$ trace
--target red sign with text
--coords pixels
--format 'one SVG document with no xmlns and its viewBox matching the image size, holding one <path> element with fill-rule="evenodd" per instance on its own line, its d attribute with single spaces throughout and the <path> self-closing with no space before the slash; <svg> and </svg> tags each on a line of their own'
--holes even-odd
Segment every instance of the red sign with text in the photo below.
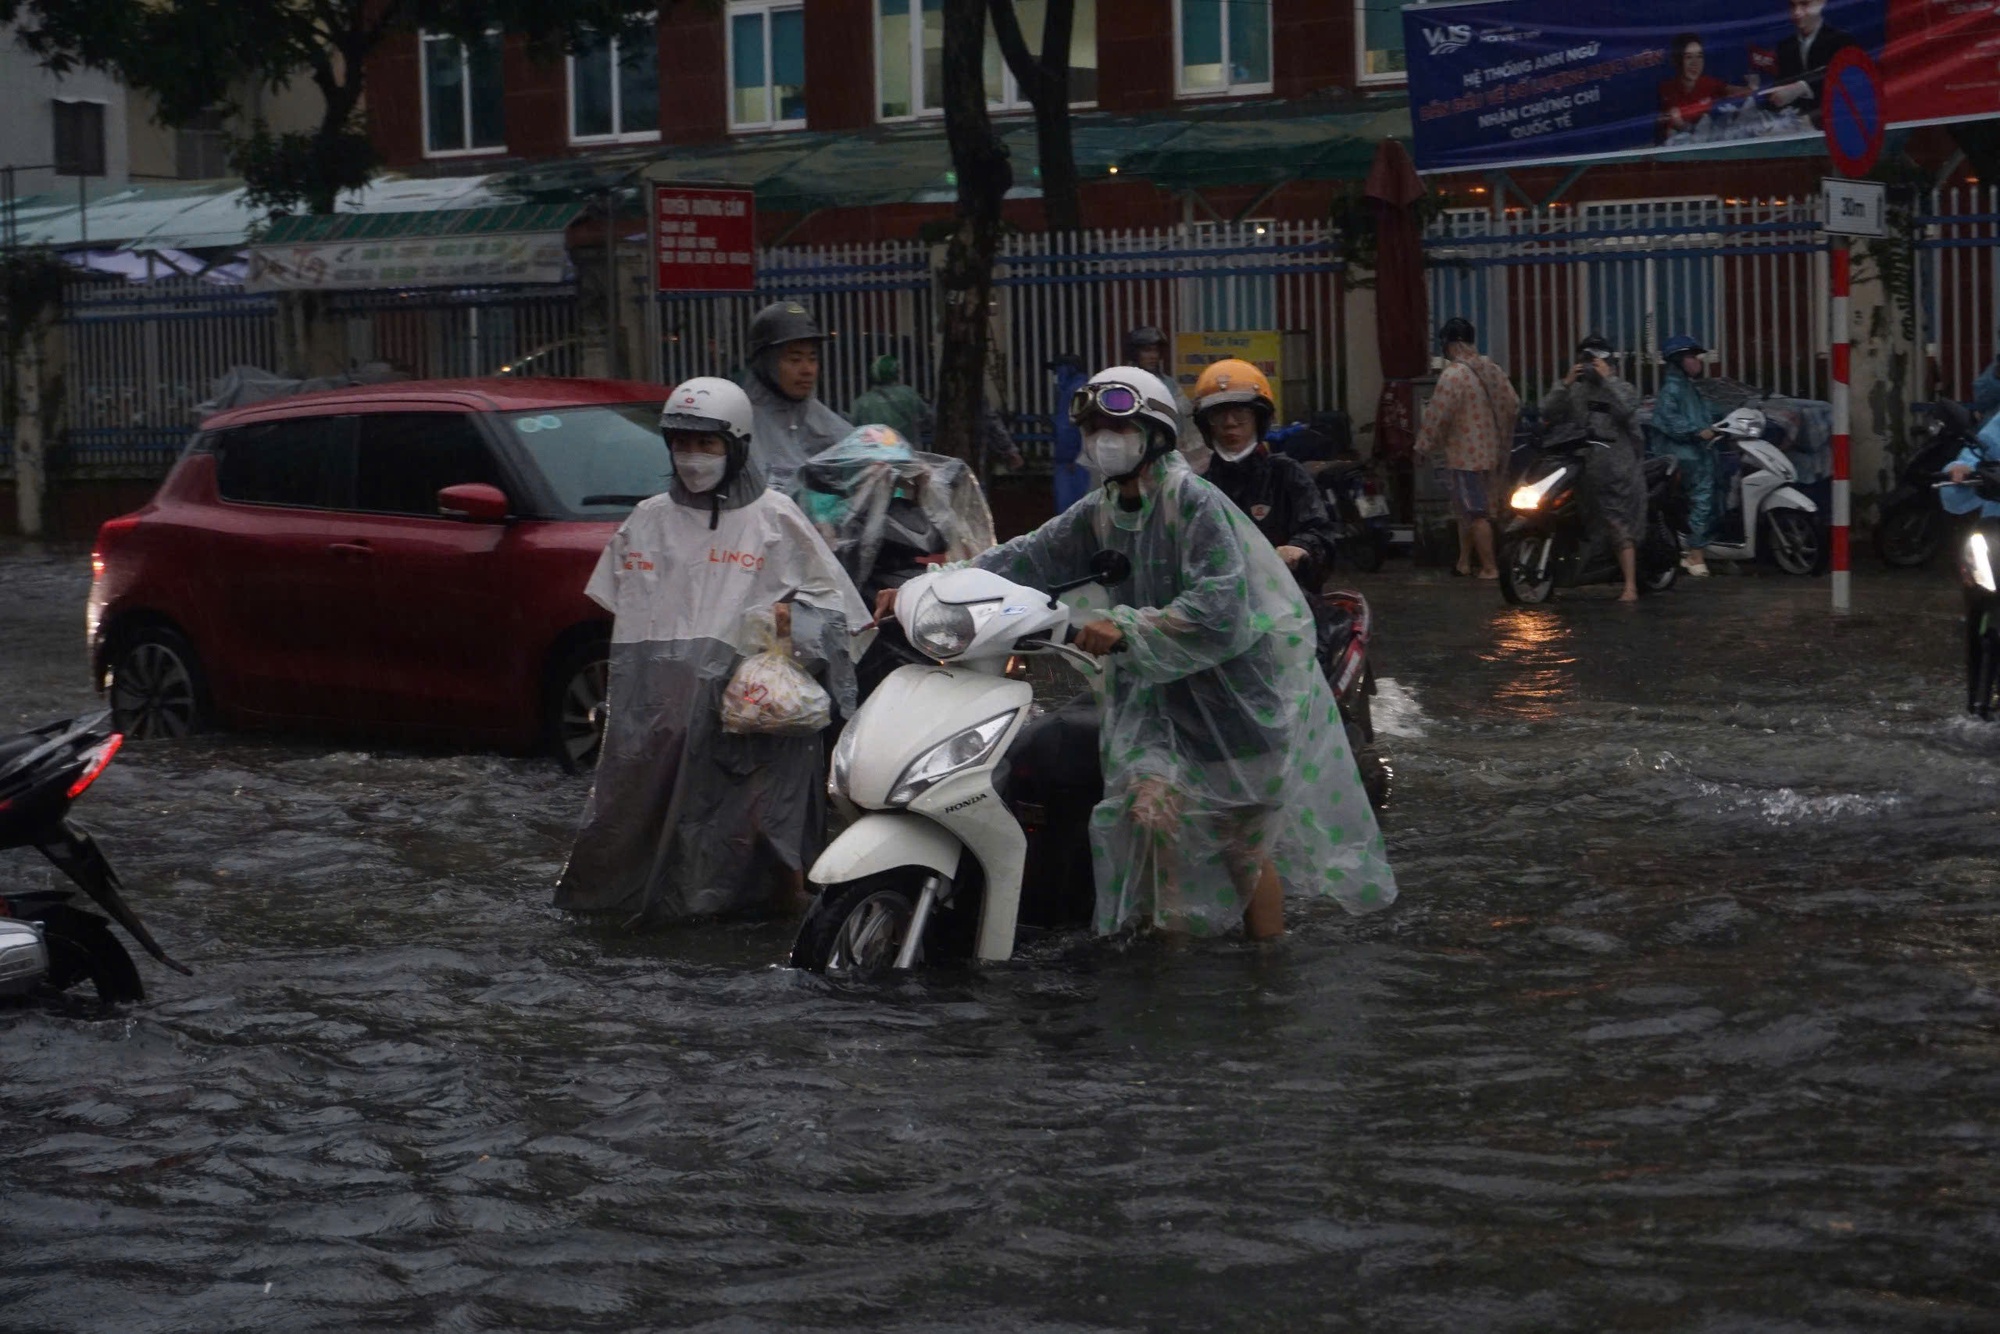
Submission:
<svg viewBox="0 0 2000 1334">
<path fill-rule="evenodd" d="M 2000 117 L 2000 26 L 1991 0 L 1888 0 L 1888 34 L 1882 62 L 1889 123 L 1893 126 Z"/>
<path fill-rule="evenodd" d="M 652 230 L 657 292 L 749 292 L 755 285 L 755 242 L 754 197 L 752 190 L 660 185 L 653 187 Z"/>
</svg>

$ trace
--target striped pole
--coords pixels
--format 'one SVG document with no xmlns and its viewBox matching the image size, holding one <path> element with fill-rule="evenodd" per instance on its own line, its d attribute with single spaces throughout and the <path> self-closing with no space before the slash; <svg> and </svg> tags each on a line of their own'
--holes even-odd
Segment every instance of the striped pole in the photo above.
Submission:
<svg viewBox="0 0 2000 1334">
<path fill-rule="evenodd" d="M 1851 610 L 1851 579 L 1849 563 L 1850 497 L 1850 274 L 1848 241 L 1843 237 L 1834 239 L 1831 253 L 1832 489 L 1831 559 L 1832 611 L 1843 615 Z"/>
</svg>

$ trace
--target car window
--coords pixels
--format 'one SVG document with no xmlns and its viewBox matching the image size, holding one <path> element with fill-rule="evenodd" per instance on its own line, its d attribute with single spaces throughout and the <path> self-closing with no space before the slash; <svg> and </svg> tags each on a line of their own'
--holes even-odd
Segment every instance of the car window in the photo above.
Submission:
<svg viewBox="0 0 2000 1334">
<path fill-rule="evenodd" d="M 472 416 L 464 412 L 366 414 L 358 418 L 351 508 L 362 511 L 439 517 L 437 494 L 444 487 L 468 483 L 486 483 L 506 489 Z"/>
<path fill-rule="evenodd" d="M 353 427 L 352 417 L 316 416 L 252 424 L 220 431 L 210 447 L 217 456 L 217 489 L 223 499 L 237 502 L 307 508 L 332 508 L 338 503 L 346 469 L 346 448 Z"/>
<path fill-rule="evenodd" d="M 670 454 L 658 429 L 660 403 L 554 409 L 508 414 L 499 419 L 546 479 L 564 510 L 592 517 L 619 517 L 641 500 L 666 490 L 671 468 Z"/>
</svg>

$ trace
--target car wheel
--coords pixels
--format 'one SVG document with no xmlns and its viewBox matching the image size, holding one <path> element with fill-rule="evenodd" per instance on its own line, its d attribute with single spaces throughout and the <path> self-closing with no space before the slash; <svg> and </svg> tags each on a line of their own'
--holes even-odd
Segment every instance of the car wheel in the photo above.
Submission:
<svg viewBox="0 0 2000 1334">
<path fill-rule="evenodd" d="M 206 683 L 197 655 L 185 636 L 165 625 L 146 625 L 122 639 L 112 658 L 108 696 L 116 727 L 129 738 L 139 740 L 185 737 L 207 726 Z"/>
<path fill-rule="evenodd" d="M 545 727 L 552 752 L 567 773 L 580 775 L 594 772 L 602 749 L 607 718 L 609 644 L 596 639 L 567 651 L 551 674 L 545 708 Z"/>
</svg>

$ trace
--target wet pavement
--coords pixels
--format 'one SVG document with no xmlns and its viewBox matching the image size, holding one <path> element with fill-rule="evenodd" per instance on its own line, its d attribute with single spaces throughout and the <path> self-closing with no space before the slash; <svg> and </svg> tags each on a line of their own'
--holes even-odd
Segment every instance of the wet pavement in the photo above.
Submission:
<svg viewBox="0 0 2000 1334">
<path fill-rule="evenodd" d="M 1070 941 L 1008 966 L 848 993 L 774 967 L 789 939 L 781 925 L 735 925 L 625 940 L 566 921 L 546 904 L 586 789 L 539 760 L 255 736 L 129 747 L 81 806 L 166 946 L 198 970 L 185 979 L 140 961 L 152 998 L 117 1014 L 0 1010 L 0 1329 L 17 1330 L 703 1329 L 707 1330 L 2000 1329 L 2000 730 L 1958 718 L 1956 595 L 1946 570 L 1858 578 L 1855 619 L 1832 623 L 1824 581 L 1719 577 L 1629 610 L 1589 591 L 1542 612 L 1506 609 L 1493 587 L 1394 565 L 1362 586 L 1382 626 L 1379 712 L 1400 784 L 1387 829 L 1404 899 L 1375 919 L 1297 904 L 1282 947 L 1118 948 Z M 84 553 L 0 548 L 0 723 L 23 726 L 92 707 L 81 656 Z M 0 884 L 47 884 L 38 858 L 0 853 Z"/>
</svg>

